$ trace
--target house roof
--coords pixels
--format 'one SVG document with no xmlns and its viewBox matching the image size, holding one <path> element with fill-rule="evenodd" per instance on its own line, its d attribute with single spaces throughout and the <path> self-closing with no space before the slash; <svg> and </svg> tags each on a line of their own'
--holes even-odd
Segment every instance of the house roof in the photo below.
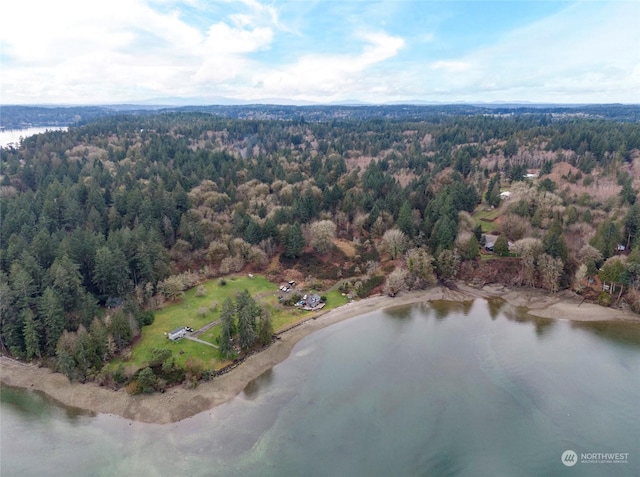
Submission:
<svg viewBox="0 0 640 477">
<path fill-rule="evenodd" d="M 174 330 L 169 333 L 170 335 L 177 334 L 181 332 L 185 331 L 185 328 L 183 327 L 181 327 Z"/>
</svg>

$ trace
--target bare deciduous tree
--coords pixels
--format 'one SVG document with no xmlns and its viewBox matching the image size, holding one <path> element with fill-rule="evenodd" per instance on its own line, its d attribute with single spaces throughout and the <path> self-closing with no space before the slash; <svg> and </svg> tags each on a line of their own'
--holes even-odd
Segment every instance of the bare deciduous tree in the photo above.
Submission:
<svg viewBox="0 0 640 477">
<path fill-rule="evenodd" d="M 438 256 L 437 265 L 439 274 L 441 278 L 446 280 L 451 279 L 455 277 L 459 271 L 460 265 L 460 259 L 459 255 L 455 252 L 451 250 L 445 249 Z"/>
<path fill-rule="evenodd" d="M 393 297 L 402 290 L 406 289 L 407 285 L 406 278 L 407 280 L 407 274 L 406 270 L 402 269 L 395 269 L 387 278 L 384 288 L 384 292 L 388 295 Z"/>
<path fill-rule="evenodd" d="M 574 279 L 574 288 L 577 292 L 581 292 L 585 286 L 585 281 L 587 278 L 587 266 L 582 263 L 576 271 Z"/>
<path fill-rule="evenodd" d="M 588 244 L 583 245 L 578 252 L 578 258 L 587 268 L 587 274 L 592 275 L 596 273 L 598 264 L 602 263 L 603 255 L 598 249 Z"/>
<path fill-rule="evenodd" d="M 238 257 L 228 257 L 223 259 L 220 265 L 220 273 L 224 275 L 234 272 L 239 272 L 244 268 L 245 262 L 242 258 Z"/>
<path fill-rule="evenodd" d="M 218 263 L 228 256 L 229 252 L 229 249 L 226 243 L 217 240 L 211 242 L 208 248 L 207 255 L 208 259 L 213 262 Z"/>
<path fill-rule="evenodd" d="M 513 248 L 514 252 L 521 257 L 521 261 L 522 267 L 524 284 L 531 287 L 535 286 L 535 281 L 536 263 L 538 256 L 542 253 L 543 247 L 541 239 L 531 238 L 525 238 L 514 243 Z"/>
<path fill-rule="evenodd" d="M 411 288 L 423 288 L 436 282 L 436 278 L 433 263 L 433 258 L 424 248 L 415 248 L 407 251 L 405 258 L 409 274 L 408 283 Z"/>
<path fill-rule="evenodd" d="M 514 214 L 507 214 L 502 218 L 501 231 L 507 236 L 509 240 L 515 241 L 523 238 L 530 234 L 531 230 L 531 225 L 529 220 Z"/>
<path fill-rule="evenodd" d="M 543 254 L 538 257 L 538 269 L 543 287 L 553 293 L 557 293 L 559 286 L 559 281 L 564 265 L 562 259 L 553 257 L 547 254 Z"/>
<path fill-rule="evenodd" d="M 332 248 L 334 240 L 336 236 L 336 224 L 330 220 L 320 220 L 312 223 L 309 230 L 310 232 L 310 245 L 319 253 L 326 253 Z"/>
<path fill-rule="evenodd" d="M 176 300 L 184 295 L 184 291 L 185 287 L 184 280 L 179 276 L 174 275 L 169 277 L 161 282 L 158 283 L 158 290 L 166 299 L 171 300 Z"/>
<path fill-rule="evenodd" d="M 400 230 L 394 228 L 385 232 L 379 244 L 379 249 L 381 253 L 388 252 L 393 260 L 394 259 L 401 255 L 406 251 L 408 242 L 406 235 Z"/>
</svg>

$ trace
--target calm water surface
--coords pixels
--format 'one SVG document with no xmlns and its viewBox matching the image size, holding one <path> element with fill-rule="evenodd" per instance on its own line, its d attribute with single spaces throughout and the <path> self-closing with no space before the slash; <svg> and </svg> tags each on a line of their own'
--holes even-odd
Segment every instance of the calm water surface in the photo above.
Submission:
<svg viewBox="0 0 640 477">
<path fill-rule="evenodd" d="M 44 133 L 48 131 L 67 130 L 67 127 L 48 126 L 46 127 L 35 127 L 19 129 L 0 130 L 0 147 L 5 147 L 12 143 L 15 147 L 19 146 L 21 138 L 26 138 L 33 135 Z"/>
<path fill-rule="evenodd" d="M 38 394 L 3 388 L 1 396 L 0 475 L 95 476 L 132 475 L 253 476 L 449 476 L 640 475 L 640 325 L 627 323 L 581 324 L 532 318 L 497 301 L 478 300 L 464 304 L 444 302 L 370 313 L 321 330 L 298 343 L 290 358 L 249 384 L 243 393 L 230 403 L 172 425 L 147 425 L 108 415 L 92 415 L 60 407 Z M 629 452 L 627 464 L 579 463 L 572 468 L 562 465 L 560 455 L 568 448 L 577 452 Z"/>
</svg>

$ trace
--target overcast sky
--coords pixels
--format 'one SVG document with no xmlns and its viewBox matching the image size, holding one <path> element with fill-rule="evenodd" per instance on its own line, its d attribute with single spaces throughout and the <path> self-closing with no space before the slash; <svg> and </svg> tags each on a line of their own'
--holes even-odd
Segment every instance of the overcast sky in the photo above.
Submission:
<svg viewBox="0 0 640 477">
<path fill-rule="evenodd" d="M 134 102 L 154 98 L 208 98 L 225 97 L 253 101 L 275 98 L 328 103 L 349 100 L 378 103 L 407 100 L 447 102 L 516 101 L 567 103 L 640 102 L 640 1 L 517 1 L 343 0 L 339 1 L 309 0 L 107 0 L 20 0 L 3 2 L 0 23 L 0 104 L 66 103 L 83 104 Z"/>
</svg>

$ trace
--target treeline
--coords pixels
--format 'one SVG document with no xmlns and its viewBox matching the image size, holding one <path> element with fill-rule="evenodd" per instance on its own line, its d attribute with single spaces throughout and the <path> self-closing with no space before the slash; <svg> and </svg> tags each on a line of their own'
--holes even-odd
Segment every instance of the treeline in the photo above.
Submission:
<svg viewBox="0 0 640 477">
<path fill-rule="evenodd" d="M 151 115 L 158 111 L 169 113 L 205 113 L 233 119 L 252 120 L 283 120 L 287 121 L 303 119 L 312 122 L 329 122 L 334 120 L 363 121 L 374 119 L 432 121 L 435 117 L 490 116 L 506 117 L 515 116 L 546 115 L 553 120 L 573 118 L 603 119 L 619 122 L 638 122 L 640 118 L 640 107 L 636 105 L 610 104 L 566 106 L 550 105 L 535 105 L 527 106 L 515 104 L 511 105 L 414 105 L 410 104 L 388 105 L 315 105 L 301 106 L 279 105 L 211 105 L 172 107 L 153 105 L 122 104 L 103 106 L 36 106 L 4 105 L 0 117 L 0 128 L 13 129 L 35 126 L 71 126 L 95 120 L 102 117 L 125 113 L 139 115 Z"/>
<path fill-rule="evenodd" d="M 631 161 L 640 144 L 640 124 L 584 119 L 560 120 L 546 113 L 510 117 L 437 115 L 421 120 L 374 119 L 309 122 L 302 118 L 287 121 L 237 120 L 198 112 L 110 116 L 70 129 L 27 138 L 19 148 L 2 149 L 0 165 L 0 336 L 2 351 L 23 358 L 51 356 L 81 364 L 88 337 L 101 361 L 126 346 L 147 318 L 141 311 L 158 303 L 158 297 L 175 298 L 187 285 L 177 274 L 193 269 L 213 275 L 242 270 L 247 264 L 260 269 L 278 252 L 295 261 L 307 253 L 325 254 L 336 236 L 364 244 L 381 242 L 390 229 L 402 232 L 401 246 L 380 251 L 411 250 L 439 258 L 436 269 L 444 277 L 455 276 L 457 251 L 465 243 L 464 257 L 473 258 L 483 231 L 461 219 L 485 199 L 499 205 L 500 180 L 519 183 L 529 166 L 568 162 L 588 175 L 595 169 L 613 171 Z M 565 225 L 564 215 L 537 197 L 512 214 L 536 218 L 538 234 L 546 233 L 553 216 Z M 576 204 L 581 214 L 598 204 Z M 114 320 L 116 308 L 127 320 Z M 632 183 L 626 187 L 629 197 L 635 194 Z M 573 199 L 558 196 L 564 207 Z M 370 265 L 362 258 L 359 269 Z"/>
</svg>

